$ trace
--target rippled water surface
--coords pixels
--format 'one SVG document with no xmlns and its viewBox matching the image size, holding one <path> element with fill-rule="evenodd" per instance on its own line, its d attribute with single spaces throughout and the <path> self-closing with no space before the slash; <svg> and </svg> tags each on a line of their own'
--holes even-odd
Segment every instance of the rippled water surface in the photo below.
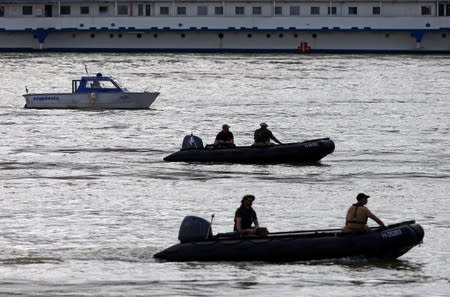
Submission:
<svg viewBox="0 0 450 297">
<path fill-rule="evenodd" d="M 449 215 L 450 189 L 450 56 L 315 55 L 72 54 L 2 54 L 0 78 L 0 294 L 47 296 L 75 295 L 94 296 L 212 296 L 250 295 L 255 296 L 416 296 L 448 296 L 450 289 Z M 154 261 L 153 254 L 176 242 L 179 224 L 185 215 L 196 215 L 209 219 L 214 212 L 213 232 L 227 232 L 232 228 L 234 211 L 245 193 L 256 194 L 255 206 L 261 224 L 273 231 L 342 227 L 347 207 L 361 190 L 371 195 L 368 207 L 388 224 L 415 218 L 425 229 L 425 242 L 394 262 L 368 262 L 361 259 L 345 259 L 292 263 L 166 263 Z M 281 141 L 290 142 L 323 137 L 333 138 L 337 149 L 315 166 L 287 165 L 249 165 L 166 163 L 161 158 L 179 148 L 184 135 L 193 132 L 207 143 L 212 141 L 224 122 L 229 124 L 238 144 L 251 144 L 253 132 L 264 120 Z M 83 75 L 85 63 L 91 73 L 100 72 L 113 75 L 131 90 L 157 89 L 162 93 L 148 111 L 118 111 L 23 110 L 25 86 L 32 92 L 70 91 L 71 80 Z"/>
</svg>

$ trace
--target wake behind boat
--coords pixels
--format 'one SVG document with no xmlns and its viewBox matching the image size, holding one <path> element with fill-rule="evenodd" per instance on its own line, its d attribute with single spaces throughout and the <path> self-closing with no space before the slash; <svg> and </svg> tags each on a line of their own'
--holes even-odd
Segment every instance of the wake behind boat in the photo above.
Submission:
<svg viewBox="0 0 450 297">
<path fill-rule="evenodd" d="M 146 109 L 152 104 L 159 94 L 159 92 L 130 92 L 119 84 L 117 80 L 109 76 L 104 76 L 99 73 L 95 76 L 84 76 L 77 80 L 72 80 L 72 93 L 46 93 L 26 94 L 24 95 L 26 102 L 25 108 L 44 109 Z"/>
<path fill-rule="evenodd" d="M 333 152 L 335 147 L 334 142 L 328 138 L 317 139 L 294 143 L 290 143 L 278 145 L 256 146 L 217 147 L 211 146 L 203 147 L 203 143 L 199 137 L 191 135 L 184 138 L 182 149 L 165 157 L 164 160 L 171 162 L 216 162 L 239 163 L 289 163 L 312 162 L 317 162 L 327 155 Z"/>
<path fill-rule="evenodd" d="M 202 218 L 194 217 L 186 217 L 182 222 L 179 233 L 180 242 L 154 255 L 155 258 L 168 261 L 272 261 L 281 262 L 311 260 L 350 257 L 363 257 L 369 259 L 396 259 L 404 254 L 412 248 L 422 242 L 424 235 L 424 229 L 414 221 L 409 221 L 391 225 L 384 228 L 370 228 L 368 232 L 356 233 L 342 233 L 341 229 L 298 231 L 271 233 L 261 236 L 252 236 L 242 237 L 232 234 L 218 234 L 213 237 L 210 223 Z"/>
</svg>

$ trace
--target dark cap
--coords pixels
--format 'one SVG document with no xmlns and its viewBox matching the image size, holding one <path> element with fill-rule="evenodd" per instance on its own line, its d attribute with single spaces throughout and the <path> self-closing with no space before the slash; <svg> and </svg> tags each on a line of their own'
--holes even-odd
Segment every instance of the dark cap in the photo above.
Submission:
<svg viewBox="0 0 450 297">
<path fill-rule="evenodd" d="M 230 128 L 231 127 L 227 124 L 225 124 L 221 127 L 224 129 L 226 128 Z"/>
<path fill-rule="evenodd" d="M 358 200 L 365 199 L 363 198 L 367 198 L 371 197 L 363 193 L 359 193 L 356 198 Z"/>
<path fill-rule="evenodd" d="M 244 195 L 241 201 L 241 202 L 245 202 L 243 201 L 248 200 L 252 202 L 255 200 L 255 196 L 254 195 L 246 194 L 248 195 Z"/>
<path fill-rule="evenodd" d="M 268 125 L 264 122 L 263 122 L 259 125 L 262 127 L 268 127 Z"/>
</svg>

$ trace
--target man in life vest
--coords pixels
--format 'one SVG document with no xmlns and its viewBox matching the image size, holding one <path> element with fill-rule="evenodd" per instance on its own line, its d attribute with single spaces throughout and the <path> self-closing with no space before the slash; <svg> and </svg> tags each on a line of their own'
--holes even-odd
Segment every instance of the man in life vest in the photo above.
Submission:
<svg viewBox="0 0 450 297">
<path fill-rule="evenodd" d="M 264 122 L 260 124 L 261 128 L 257 129 L 254 133 L 254 145 L 256 146 L 260 146 L 271 145 L 273 144 L 269 141 L 272 140 L 280 145 L 282 143 L 273 135 L 271 131 L 267 128 L 269 126 Z"/>
<path fill-rule="evenodd" d="M 380 226 L 385 227 L 384 223 L 368 209 L 365 205 L 367 204 L 369 196 L 363 193 L 359 193 L 356 198 L 358 202 L 354 204 L 348 209 L 346 217 L 346 224 L 344 228 L 343 227 L 343 232 L 347 233 L 352 232 L 360 232 L 368 230 L 367 220 L 370 218 L 379 224 Z"/>
</svg>

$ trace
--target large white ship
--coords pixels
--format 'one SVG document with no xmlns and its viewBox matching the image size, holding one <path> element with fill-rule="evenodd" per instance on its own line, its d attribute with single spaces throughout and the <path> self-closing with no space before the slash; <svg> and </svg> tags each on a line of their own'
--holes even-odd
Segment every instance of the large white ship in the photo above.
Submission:
<svg viewBox="0 0 450 297">
<path fill-rule="evenodd" d="M 101 0 L 8 1 L 0 0 L 0 51 L 143 51 L 228 52 L 366 52 L 419 53 L 450 53 L 450 1 L 412 0 L 256 0 L 241 1 L 237 0 L 157 0 L 153 1 L 111 0 Z"/>
</svg>

